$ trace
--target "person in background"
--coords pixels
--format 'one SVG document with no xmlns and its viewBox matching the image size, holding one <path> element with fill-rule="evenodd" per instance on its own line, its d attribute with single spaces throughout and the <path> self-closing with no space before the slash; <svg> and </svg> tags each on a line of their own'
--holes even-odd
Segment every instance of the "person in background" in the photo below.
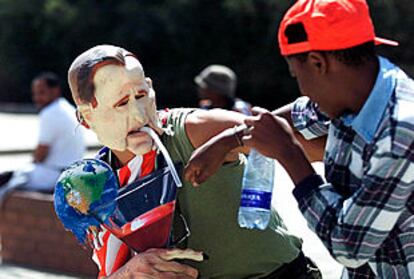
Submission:
<svg viewBox="0 0 414 279">
<path fill-rule="evenodd" d="M 0 198 L 11 190 L 18 187 L 23 189 L 50 193 L 53 192 L 57 179 L 63 169 L 73 162 L 82 158 L 85 151 L 85 147 L 83 131 L 84 128 L 79 125 L 76 118 L 75 109 L 68 101 L 61 96 L 61 85 L 59 77 L 55 73 L 49 72 L 44 72 L 34 78 L 31 85 L 32 97 L 34 103 L 39 112 L 39 133 L 36 147 L 33 153 L 33 163 L 23 169 L 0 174 Z"/>
<path fill-rule="evenodd" d="M 204 109 L 219 108 L 236 111 L 247 115 L 251 115 L 251 105 L 248 103 L 236 97 L 237 77 L 233 70 L 223 65 L 210 65 L 201 71 L 194 79 L 198 89 L 199 107 Z"/>
</svg>

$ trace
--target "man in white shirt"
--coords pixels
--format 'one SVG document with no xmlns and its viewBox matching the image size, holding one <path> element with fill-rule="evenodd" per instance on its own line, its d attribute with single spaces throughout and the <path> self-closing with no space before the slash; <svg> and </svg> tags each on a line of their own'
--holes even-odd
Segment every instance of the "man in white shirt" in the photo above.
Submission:
<svg viewBox="0 0 414 279">
<path fill-rule="evenodd" d="M 0 201 L 3 194 L 17 187 L 21 187 L 24 189 L 45 192 L 53 192 L 56 181 L 62 170 L 71 163 L 82 158 L 85 150 L 83 128 L 78 124 L 75 113 L 75 108 L 65 99 L 61 95 L 61 87 L 59 78 L 55 73 L 47 72 L 39 75 L 33 79 L 31 87 L 33 101 L 39 111 L 39 132 L 38 143 L 33 154 L 33 163 L 22 170 L 15 171 L 8 174 L 0 174 Z"/>
</svg>

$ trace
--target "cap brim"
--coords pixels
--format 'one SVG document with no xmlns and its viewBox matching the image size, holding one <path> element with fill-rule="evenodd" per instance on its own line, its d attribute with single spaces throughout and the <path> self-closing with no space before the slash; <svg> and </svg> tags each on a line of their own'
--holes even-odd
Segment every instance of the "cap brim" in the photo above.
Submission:
<svg viewBox="0 0 414 279">
<path fill-rule="evenodd" d="M 196 76 L 194 79 L 195 84 L 196 84 L 201 88 L 206 88 L 207 86 L 207 85 L 203 79 L 199 76 Z"/>
<path fill-rule="evenodd" d="M 397 46 L 400 44 L 396 41 L 395 41 L 383 38 L 375 37 L 374 41 L 375 43 L 375 45 L 383 45 L 381 44 L 386 45 L 393 46 Z"/>
</svg>

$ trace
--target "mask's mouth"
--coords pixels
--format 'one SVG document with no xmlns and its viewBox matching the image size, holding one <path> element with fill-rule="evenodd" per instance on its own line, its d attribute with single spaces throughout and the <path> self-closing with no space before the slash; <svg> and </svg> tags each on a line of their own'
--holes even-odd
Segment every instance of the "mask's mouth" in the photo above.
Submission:
<svg viewBox="0 0 414 279">
<path fill-rule="evenodd" d="M 148 133 L 142 130 L 141 129 L 145 127 L 147 127 L 147 125 L 145 126 L 137 128 L 134 128 L 128 131 L 127 136 L 140 136 L 140 135 L 142 136 L 146 134 L 148 134 Z"/>
<path fill-rule="evenodd" d="M 147 133 L 137 130 L 132 131 L 128 132 L 127 136 L 133 136 L 145 134 Z"/>
<path fill-rule="evenodd" d="M 181 187 L 182 185 L 180 178 L 174 166 L 174 164 L 167 150 L 163 144 L 159 137 L 155 131 L 149 127 L 143 127 L 139 129 L 143 132 L 146 132 L 154 141 L 163 155 L 171 171 L 171 173 L 175 182 L 177 186 L 177 187 Z"/>
</svg>

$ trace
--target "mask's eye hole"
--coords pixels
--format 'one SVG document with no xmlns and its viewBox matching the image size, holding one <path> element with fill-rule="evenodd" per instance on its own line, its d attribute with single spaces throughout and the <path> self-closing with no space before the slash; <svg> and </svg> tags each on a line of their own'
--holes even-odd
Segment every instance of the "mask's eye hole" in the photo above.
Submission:
<svg viewBox="0 0 414 279">
<path fill-rule="evenodd" d="M 114 107 L 120 108 L 121 107 L 126 106 L 124 105 L 128 104 L 128 98 L 124 100 L 119 101 L 121 102 L 116 103 Z"/>
<path fill-rule="evenodd" d="M 116 108 L 120 108 L 128 104 L 129 100 L 129 95 L 127 95 L 119 101 L 112 107 Z M 135 99 L 138 100 L 146 96 L 147 94 L 148 93 L 144 90 L 139 90 L 141 91 L 135 92 L 137 93 L 131 92 L 131 94 L 135 94 Z"/>
<path fill-rule="evenodd" d="M 145 90 L 141 90 L 137 92 L 135 96 L 136 101 L 137 100 L 140 99 L 148 94 L 147 93 Z"/>
<path fill-rule="evenodd" d="M 129 98 L 130 97 L 126 96 L 125 97 L 118 101 L 113 107 L 115 108 L 119 108 L 124 106 L 128 104 Z"/>
</svg>

